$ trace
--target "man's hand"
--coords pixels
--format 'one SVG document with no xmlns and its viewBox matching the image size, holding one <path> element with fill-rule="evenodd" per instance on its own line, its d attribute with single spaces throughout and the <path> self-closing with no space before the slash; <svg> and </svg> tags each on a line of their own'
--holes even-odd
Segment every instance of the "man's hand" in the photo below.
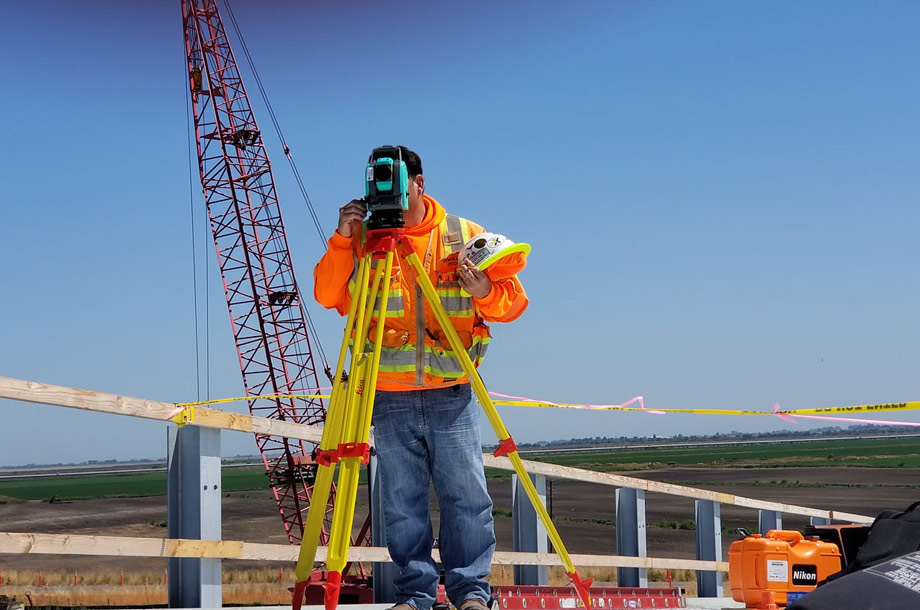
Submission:
<svg viewBox="0 0 920 610">
<path fill-rule="evenodd" d="M 458 268 L 458 280 L 461 287 L 472 296 L 476 298 L 483 298 L 488 295 L 491 291 L 492 286 L 491 281 L 487 275 L 471 262 L 468 257 L 462 260 Z"/>
<path fill-rule="evenodd" d="M 344 237 L 351 237 L 355 230 L 360 230 L 360 226 L 366 214 L 366 205 L 363 199 L 355 199 L 346 204 L 339 209 L 339 214 L 338 225 L 336 231 Z"/>
</svg>

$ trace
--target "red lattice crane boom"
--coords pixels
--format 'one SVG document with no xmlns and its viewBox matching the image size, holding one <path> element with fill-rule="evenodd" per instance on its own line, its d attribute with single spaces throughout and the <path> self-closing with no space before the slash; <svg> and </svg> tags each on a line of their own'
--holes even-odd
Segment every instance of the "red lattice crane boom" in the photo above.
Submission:
<svg viewBox="0 0 920 610">
<path fill-rule="evenodd" d="M 319 384 L 298 287 L 295 278 L 268 156 L 219 14 L 215 0 L 182 0 L 182 10 L 200 175 L 236 345 L 250 411 L 253 415 L 306 424 L 321 424 L 325 415 L 325 407 L 319 399 L 282 398 L 264 399 L 257 396 L 314 393 Z M 316 467 L 310 456 L 315 446 L 301 441 L 262 435 L 255 435 L 289 540 L 294 544 L 300 541 Z M 331 497 L 326 522 L 331 515 Z"/>
</svg>

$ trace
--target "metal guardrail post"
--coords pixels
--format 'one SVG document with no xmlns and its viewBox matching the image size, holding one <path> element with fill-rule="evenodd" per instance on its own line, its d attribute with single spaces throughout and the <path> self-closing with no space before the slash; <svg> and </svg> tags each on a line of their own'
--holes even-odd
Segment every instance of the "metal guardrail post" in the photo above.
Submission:
<svg viewBox="0 0 920 610">
<path fill-rule="evenodd" d="M 816 526 L 817 525 L 830 525 L 832 520 L 828 518 L 818 517 L 810 517 L 810 525 Z"/>
<path fill-rule="evenodd" d="M 167 538 L 174 539 L 221 540 L 221 475 L 220 430 L 187 425 L 179 428 L 173 426 L 167 427 Z M 176 557 L 168 559 L 168 606 L 175 608 L 220 608 L 222 604 L 221 559 Z"/>
<path fill-rule="evenodd" d="M 628 488 L 618 488 L 615 493 L 616 515 L 616 553 L 620 556 L 647 557 L 646 530 L 645 491 Z M 617 568 L 617 585 L 623 587 L 648 587 L 647 572 L 646 568 Z"/>
<path fill-rule="evenodd" d="M 771 530 L 782 530 L 782 513 L 777 511 L 760 509 L 758 512 L 758 532 L 762 535 L 766 535 L 767 532 Z"/>
<path fill-rule="evenodd" d="M 722 550 L 720 504 L 709 500 L 695 500 L 696 560 L 722 561 Z M 698 597 L 723 597 L 722 574 L 716 571 L 697 571 Z"/>
<path fill-rule="evenodd" d="M 515 473 L 512 477 L 512 519 L 513 551 L 548 553 L 548 539 L 545 529 Z M 518 585 L 548 585 L 548 566 L 515 565 L 513 569 L 514 575 L 514 583 Z M 542 503 L 546 506 L 546 477 L 542 475 L 530 475 Z"/>
<path fill-rule="evenodd" d="M 371 518 L 371 535 L 372 545 L 376 547 L 385 547 L 387 543 L 386 525 L 383 510 L 383 503 L 382 488 L 378 468 L 378 462 L 375 451 L 372 451 L 367 471 L 368 475 L 369 499 Z M 398 575 L 398 569 L 393 562 L 377 562 L 372 565 L 374 603 L 394 603 L 396 591 L 393 579 Z"/>
</svg>

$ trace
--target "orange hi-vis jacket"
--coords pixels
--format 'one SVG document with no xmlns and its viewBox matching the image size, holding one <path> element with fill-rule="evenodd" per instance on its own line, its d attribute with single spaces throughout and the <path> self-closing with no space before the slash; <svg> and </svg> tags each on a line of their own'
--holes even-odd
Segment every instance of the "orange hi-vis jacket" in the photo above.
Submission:
<svg viewBox="0 0 920 610">
<path fill-rule="evenodd" d="M 414 279 L 412 267 L 401 257 L 396 255 L 391 277 L 377 385 L 377 390 L 394 391 L 447 387 L 468 381 L 431 308 Z M 405 229 L 405 233 L 424 266 L 473 363 L 478 366 L 486 352 L 490 338 L 487 322 L 509 322 L 520 316 L 530 302 L 517 276 L 492 280 L 492 289 L 487 296 L 480 298 L 462 295 L 458 281 L 440 281 L 437 272 L 438 261 L 461 248 L 471 237 L 485 231 L 479 225 L 447 213 L 436 200 L 425 194 L 426 214 L 418 225 Z M 356 285 L 357 264 L 361 255 L 363 232 L 349 239 L 336 232 L 329 240 L 329 249 L 314 268 L 314 297 L 322 305 L 346 316 Z M 369 345 L 375 336 L 376 316 L 373 316 L 368 339 Z M 373 264 L 384 264 L 382 259 L 374 259 Z"/>
</svg>

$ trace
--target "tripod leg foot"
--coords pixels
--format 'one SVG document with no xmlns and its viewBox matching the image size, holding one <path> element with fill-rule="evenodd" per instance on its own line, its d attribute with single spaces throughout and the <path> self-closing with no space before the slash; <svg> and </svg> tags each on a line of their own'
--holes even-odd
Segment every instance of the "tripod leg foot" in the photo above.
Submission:
<svg viewBox="0 0 920 610">
<path fill-rule="evenodd" d="M 327 579 L 325 584 L 324 601 L 325 610 L 336 610 L 338 602 L 342 577 L 341 572 L 331 571 L 327 573 Z"/>
<path fill-rule="evenodd" d="M 308 581 L 302 581 L 300 582 L 296 582 L 294 587 L 288 589 L 292 594 L 292 610 L 300 610 L 304 599 L 304 594 L 308 584 Z"/>
<path fill-rule="evenodd" d="M 570 579 L 581 601 L 586 609 L 592 608 L 592 604 L 589 591 L 588 590 L 591 586 L 593 582 L 593 578 L 587 578 L 582 580 L 579 576 L 576 570 L 571 573 L 566 572 L 566 574 Z"/>
</svg>

